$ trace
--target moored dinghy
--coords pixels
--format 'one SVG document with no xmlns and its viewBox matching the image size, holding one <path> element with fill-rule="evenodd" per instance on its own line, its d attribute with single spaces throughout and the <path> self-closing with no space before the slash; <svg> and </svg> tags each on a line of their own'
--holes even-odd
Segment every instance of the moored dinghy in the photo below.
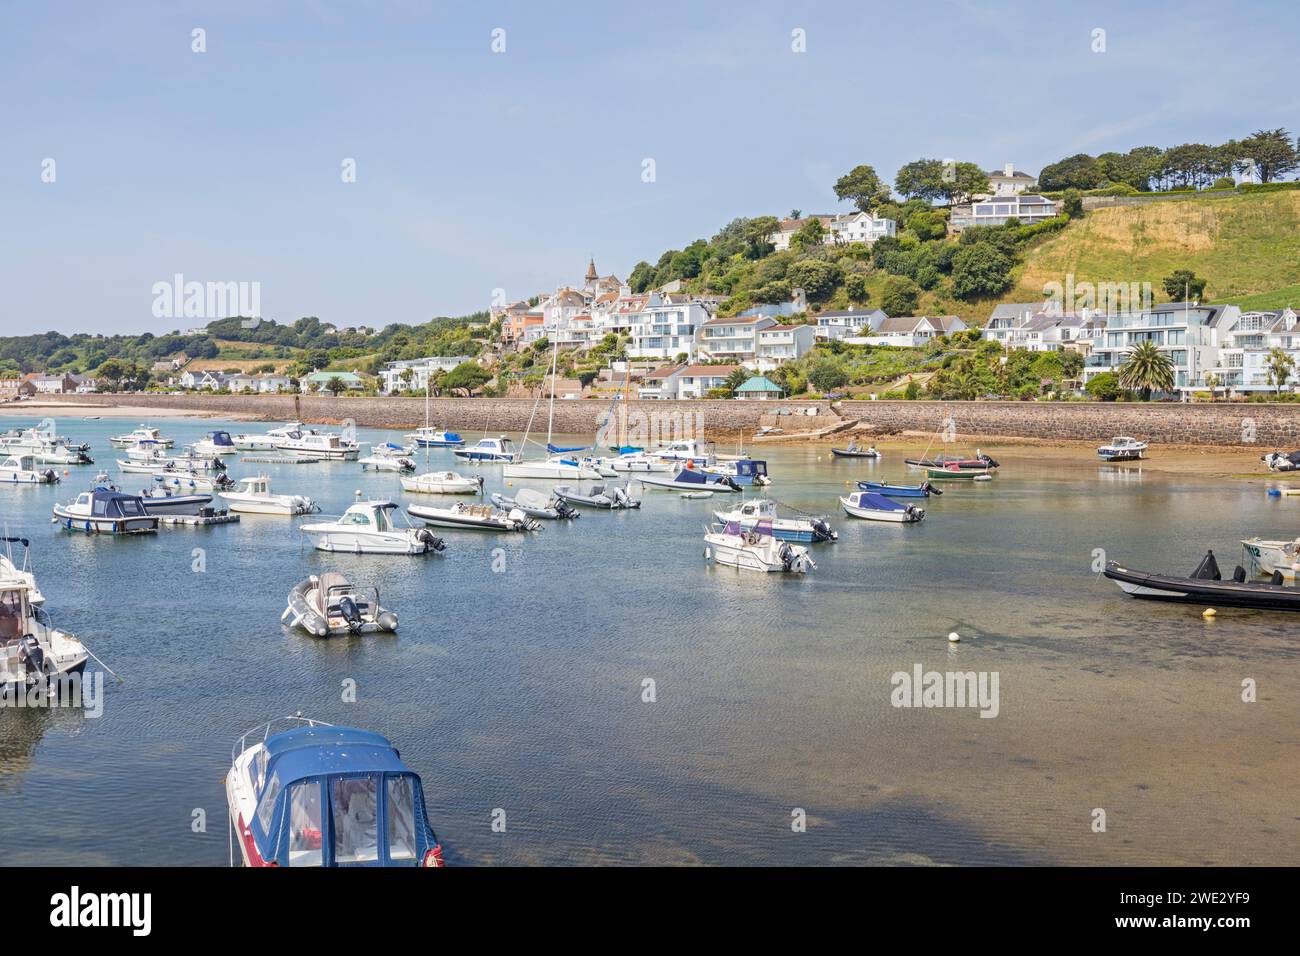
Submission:
<svg viewBox="0 0 1300 956">
<path fill-rule="evenodd" d="M 574 486 L 562 485 L 555 488 L 555 495 L 567 504 L 606 510 L 638 509 L 641 504 L 640 499 L 632 497 L 629 486 L 610 485 L 602 482 L 596 482 L 586 486 Z"/>
<path fill-rule="evenodd" d="M 495 506 L 507 512 L 518 508 L 530 517 L 549 520 L 566 519 L 574 519 L 580 517 L 579 512 L 553 493 L 549 495 L 527 488 L 521 488 L 513 498 L 499 493 L 492 493 L 491 500 Z"/>
<path fill-rule="evenodd" d="M 406 473 L 415 471 L 416 467 L 415 461 L 407 457 L 393 456 L 381 454 L 375 454 L 358 459 L 363 471 L 372 471 Z"/>
<path fill-rule="evenodd" d="M 670 475 L 650 474 L 638 476 L 636 480 L 646 486 L 683 491 L 713 490 L 719 492 L 740 492 L 740 487 L 734 478 L 729 476 L 708 474 L 692 466 L 688 465 Z"/>
<path fill-rule="evenodd" d="M 442 852 L 428 818 L 420 776 L 403 763 L 397 750 L 388 739 L 369 731 L 334 726 L 297 715 L 264 724 L 245 733 L 234 745 L 225 782 L 231 824 L 244 866 L 260 867 L 331 866 L 345 865 L 442 867 Z"/>
<path fill-rule="evenodd" d="M 873 446 L 863 449 L 858 446 L 855 440 L 851 440 L 849 444 L 846 448 L 842 449 L 831 447 L 832 456 L 840 458 L 861 458 L 876 459 L 880 458 L 880 454 Z"/>
<path fill-rule="evenodd" d="M 231 511 L 244 513 L 292 516 L 307 514 L 319 510 L 311 498 L 300 495 L 272 493 L 269 478 L 265 473 L 240 479 L 237 491 L 222 491 L 220 496 Z"/>
<path fill-rule="evenodd" d="M 704 537 L 706 545 L 705 555 L 716 563 L 746 571 L 804 573 L 817 568 L 806 548 L 788 543 L 773 536 L 770 521 L 761 521 L 749 530 L 743 530 L 738 522 L 728 522 L 722 526 L 708 528 Z"/>
<path fill-rule="evenodd" d="M 1267 610 L 1300 611 L 1300 588 L 1286 586 L 1280 571 L 1275 572 L 1270 583 L 1247 583 L 1245 570 L 1237 565 L 1231 581 L 1224 581 L 1212 551 L 1208 552 L 1189 578 L 1131 570 L 1113 561 L 1107 562 L 1103 574 L 1134 598 L 1213 606 L 1217 605 Z"/>
<path fill-rule="evenodd" d="M 943 494 L 942 490 L 934 486 L 928 480 L 917 485 L 901 485 L 878 481 L 859 481 L 857 485 L 859 490 L 880 494 L 893 498 L 923 498 L 932 495 L 939 496 Z"/>
<path fill-rule="evenodd" d="M 906 505 L 887 496 L 867 491 L 859 491 L 839 499 L 843 509 L 849 516 L 870 520 L 897 523 L 912 523 L 921 521 L 925 515 L 925 509 L 916 506 Z"/>
<path fill-rule="evenodd" d="M 288 605 L 280 620 L 292 627 L 299 627 L 319 637 L 347 634 L 395 633 L 398 626 L 397 615 L 380 606 L 378 589 L 374 588 L 358 588 L 340 573 L 330 572 L 319 576 L 313 575 L 296 585 L 288 594 Z"/>
</svg>

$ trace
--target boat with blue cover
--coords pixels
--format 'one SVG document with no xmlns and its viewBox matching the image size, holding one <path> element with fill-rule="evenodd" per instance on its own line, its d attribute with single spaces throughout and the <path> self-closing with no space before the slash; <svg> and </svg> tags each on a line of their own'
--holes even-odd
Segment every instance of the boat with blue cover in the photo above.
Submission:
<svg viewBox="0 0 1300 956">
<path fill-rule="evenodd" d="M 878 481 L 858 481 L 857 485 L 859 490 L 883 495 L 893 498 L 924 498 L 932 495 L 939 496 L 943 494 L 942 490 L 934 486 L 928 481 L 915 485 L 901 485 Z"/>
<path fill-rule="evenodd" d="M 430 426 L 416 428 L 416 431 L 405 436 L 413 441 L 420 447 L 459 447 L 464 445 L 464 440 L 459 433 Z"/>
<path fill-rule="evenodd" d="M 741 490 L 739 485 L 732 476 L 709 474 L 688 465 L 671 475 L 651 474 L 638 475 L 636 480 L 647 486 L 689 491 L 709 490 L 723 492 L 737 492 Z"/>
<path fill-rule="evenodd" d="M 866 491 L 859 491 L 839 499 L 845 513 L 853 517 L 871 520 L 899 523 L 912 523 L 921 521 L 925 515 L 924 509 L 914 505 L 907 505 L 886 496 Z"/>
<path fill-rule="evenodd" d="M 339 727 L 297 715 L 264 724 L 244 734 L 234 745 L 226 787 L 233 836 L 244 865 L 252 867 L 389 866 L 443 866 L 442 851 L 428 817 L 420 775 L 403 762 L 398 751 L 387 738 L 367 730 Z"/>
<path fill-rule="evenodd" d="M 91 491 L 81 493 L 76 500 L 66 505 L 55 504 L 52 510 L 54 520 L 68 530 L 90 533 L 131 534 L 155 532 L 159 525 L 159 518 L 149 513 L 139 496 L 126 494 L 104 487 L 96 487 Z"/>
<path fill-rule="evenodd" d="M 501 462 L 511 462 L 518 461 L 520 457 L 518 453 L 513 450 L 510 440 L 504 436 L 496 438 L 483 438 L 476 445 L 466 449 L 458 449 L 453 453 L 456 457 L 470 461 Z"/>
<path fill-rule="evenodd" d="M 767 464 L 766 460 L 741 459 L 725 461 L 719 461 L 712 465 L 705 466 L 702 470 L 708 474 L 728 477 L 741 486 L 763 485 L 771 484 L 767 471 Z"/>
</svg>

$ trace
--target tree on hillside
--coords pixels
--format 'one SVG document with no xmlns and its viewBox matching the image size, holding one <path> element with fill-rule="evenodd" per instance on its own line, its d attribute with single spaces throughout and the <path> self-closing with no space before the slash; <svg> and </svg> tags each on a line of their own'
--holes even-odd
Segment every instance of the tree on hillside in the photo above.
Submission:
<svg viewBox="0 0 1300 956">
<path fill-rule="evenodd" d="M 1276 393 L 1280 395 L 1282 386 L 1286 383 L 1295 367 L 1294 359 L 1286 352 L 1279 348 L 1274 348 L 1268 353 L 1266 367 L 1268 381 L 1275 386 Z"/>
<path fill-rule="evenodd" d="M 1067 217 L 1073 220 L 1081 218 L 1084 214 L 1084 209 L 1080 191 L 1074 188 L 1069 188 L 1063 193 L 1062 200 L 1062 210 Z"/>
<path fill-rule="evenodd" d="M 908 199 L 917 198 L 932 202 L 942 198 L 945 194 L 943 187 L 943 164 L 941 160 L 922 158 L 904 165 L 897 172 L 894 185 L 897 192 Z"/>
<path fill-rule="evenodd" d="M 820 259 L 805 259 L 797 262 L 791 266 L 788 275 L 791 286 L 803 289 L 809 301 L 818 302 L 823 301 L 831 297 L 843 279 L 843 272 L 838 263 L 825 261 Z"/>
<path fill-rule="evenodd" d="M 1201 301 L 1207 281 L 1196 276 L 1191 270 L 1179 269 L 1162 280 L 1162 287 L 1171 301 Z"/>
<path fill-rule="evenodd" d="M 1144 400 L 1149 400 L 1153 391 L 1169 392 L 1173 390 L 1175 385 L 1174 369 L 1171 360 L 1151 342 L 1146 341 L 1138 344 L 1128 356 L 1118 372 L 1119 383 L 1126 388 L 1140 391 Z"/>
<path fill-rule="evenodd" d="M 883 285 L 881 295 L 880 307 L 888 316 L 911 316 L 916 310 L 922 290 L 913 280 L 904 276 L 888 276 Z"/>
<path fill-rule="evenodd" d="M 1163 150 L 1153 146 L 1140 146 L 1125 153 L 1111 152 L 1100 154 L 1097 159 L 1107 180 L 1113 184 L 1124 183 L 1140 191 L 1148 191 L 1151 187 L 1151 180 L 1159 174 Z"/>
<path fill-rule="evenodd" d="M 471 360 L 461 363 L 443 376 L 440 383 L 441 387 L 454 391 L 459 390 L 464 390 L 468 396 L 491 379 L 491 374 Z"/>
<path fill-rule="evenodd" d="M 1087 154 L 1080 153 L 1044 167 L 1039 176 L 1039 187 L 1046 191 L 1056 191 L 1073 187 L 1082 190 L 1098 188 L 1105 184 L 1106 178 L 1104 170 L 1098 160 Z"/>
<path fill-rule="evenodd" d="M 807 374 L 807 381 L 824 395 L 846 385 L 849 379 L 847 371 L 842 362 L 829 356 L 815 360 L 809 367 Z"/>
<path fill-rule="evenodd" d="M 865 275 L 861 273 L 851 273 L 844 279 L 844 287 L 851 303 L 864 304 L 869 300 L 870 294 L 867 288 L 867 280 Z"/>
<path fill-rule="evenodd" d="M 1264 183 L 1272 182 L 1300 166 L 1300 152 L 1287 129 L 1280 128 L 1273 130 L 1261 130 L 1237 144 L 1236 166 L 1239 171 L 1245 171 L 1250 168 L 1248 163 L 1252 163 L 1260 181 Z"/>
<path fill-rule="evenodd" d="M 958 162 L 946 166 L 941 181 L 944 188 L 943 194 L 950 205 L 968 202 L 975 194 L 988 192 L 990 188 L 989 176 L 978 164 L 967 162 Z"/>
<path fill-rule="evenodd" d="M 1013 261 L 988 242 L 978 242 L 960 249 L 953 258 L 952 273 L 952 289 L 955 296 L 967 300 L 988 297 L 1005 291 L 1011 285 L 1010 272 Z"/>
<path fill-rule="evenodd" d="M 106 380 L 115 386 L 127 376 L 128 370 L 125 364 L 116 358 L 103 362 L 94 373 L 97 378 Z"/>
<path fill-rule="evenodd" d="M 836 181 L 834 188 L 837 197 L 840 201 L 851 200 L 858 210 L 869 213 L 889 198 L 889 187 L 880 180 L 873 167 L 864 164 L 856 167 Z"/>
<path fill-rule="evenodd" d="M 802 251 L 816 249 L 823 244 L 825 229 L 820 219 L 813 215 L 790 237 L 790 247 L 795 250 Z"/>
</svg>

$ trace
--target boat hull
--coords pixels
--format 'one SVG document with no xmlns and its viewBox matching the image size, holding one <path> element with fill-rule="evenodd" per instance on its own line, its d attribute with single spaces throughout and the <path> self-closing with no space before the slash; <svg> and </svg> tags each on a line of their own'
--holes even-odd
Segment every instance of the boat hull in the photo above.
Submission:
<svg viewBox="0 0 1300 956">
<path fill-rule="evenodd" d="M 55 506 L 52 510 L 53 516 L 65 530 L 82 532 L 90 534 L 115 534 L 119 535 L 157 532 L 159 521 L 156 516 L 109 518 L 99 518 L 72 512 L 60 506 Z"/>
<path fill-rule="evenodd" d="M 923 485 L 917 486 L 900 486 L 877 482 L 859 481 L 858 486 L 859 490 L 877 493 L 892 498 L 927 498 L 933 491 Z"/>
<path fill-rule="evenodd" d="M 1126 593 L 1138 599 L 1205 605 L 1213 605 L 1275 611 L 1300 611 L 1300 588 L 1260 583 L 1244 583 L 1176 577 L 1126 569 L 1114 562 L 1108 562 L 1103 573 Z"/>
<path fill-rule="evenodd" d="M 481 482 L 475 479 L 464 479 L 454 480 L 448 479 L 426 480 L 421 477 L 402 477 L 401 483 L 404 490 L 414 493 L 463 495 L 475 495 L 481 491 Z"/>
<path fill-rule="evenodd" d="M 913 507 L 905 509 L 887 511 L 863 507 L 851 504 L 847 499 L 841 498 L 840 503 L 846 514 L 856 518 L 891 523 L 915 523 L 921 521 L 924 517 L 925 513 L 924 509 Z"/>
<path fill-rule="evenodd" d="M 142 497 L 141 501 L 146 512 L 151 515 L 198 515 L 206 508 L 210 507 L 213 501 L 213 496 L 209 494 L 200 495 L 183 495 L 160 497 Z"/>
<path fill-rule="evenodd" d="M 332 553 L 416 555 L 428 553 L 434 549 L 431 543 L 415 538 L 402 535 L 374 533 L 366 534 L 338 531 L 312 531 L 309 526 L 303 526 L 301 530 L 311 538 L 314 547 L 318 550 Z"/>
<path fill-rule="evenodd" d="M 53 483 L 57 481 L 58 477 L 53 471 L 39 472 L 15 469 L 0 469 L 0 482 L 19 484 L 38 484 Z"/>
<path fill-rule="evenodd" d="M 831 450 L 833 457 L 844 458 L 855 458 L 878 459 L 880 456 L 879 452 L 854 451 L 832 448 Z"/>
<path fill-rule="evenodd" d="M 220 493 L 229 511 L 241 513 L 286 516 L 295 516 L 309 513 L 312 509 L 308 503 L 282 499 L 275 500 L 235 493 Z"/>
</svg>

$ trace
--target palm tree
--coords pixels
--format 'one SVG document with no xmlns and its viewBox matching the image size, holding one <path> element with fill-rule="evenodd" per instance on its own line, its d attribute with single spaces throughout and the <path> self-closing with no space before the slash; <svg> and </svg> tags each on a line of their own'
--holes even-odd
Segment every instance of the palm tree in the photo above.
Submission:
<svg viewBox="0 0 1300 956">
<path fill-rule="evenodd" d="M 1209 389 L 1212 402 L 1217 399 L 1217 389 L 1220 383 L 1219 377 L 1214 373 L 1207 373 L 1204 377 L 1205 386 Z"/>
<path fill-rule="evenodd" d="M 1275 386 L 1276 394 L 1280 394 L 1281 386 L 1285 384 L 1295 366 L 1294 360 L 1286 352 L 1279 348 L 1274 348 L 1269 351 L 1266 365 L 1268 381 Z"/>
<path fill-rule="evenodd" d="M 1174 390 L 1175 378 L 1172 362 L 1151 341 L 1145 341 L 1138 344 L 1128 356 L 1118 373 L 1120 384 L 1129 389 L 1140 390 L 1144 399 L 1149 401 L 1152 391 L 1168 392 Z"/>
</svg>

